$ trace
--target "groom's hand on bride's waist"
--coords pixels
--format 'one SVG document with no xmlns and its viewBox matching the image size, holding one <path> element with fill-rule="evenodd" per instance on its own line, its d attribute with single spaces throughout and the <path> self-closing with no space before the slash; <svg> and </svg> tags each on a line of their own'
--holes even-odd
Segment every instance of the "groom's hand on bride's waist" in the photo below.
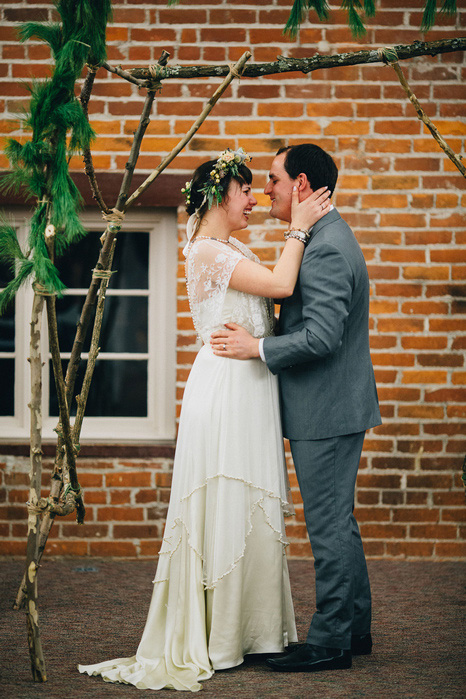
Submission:
<svg viewBox="0 0 466 699">
<path fill-rule="evenodd" d="M 234 323 L 227 323 L 222 330 L 217 331 L 212 334 L 210 342 L 213 352 L 218 356 L 243 360 L 260 357 L 259 350 L 259 339 L 255 338 L 242 327 Z"/>
</svg>

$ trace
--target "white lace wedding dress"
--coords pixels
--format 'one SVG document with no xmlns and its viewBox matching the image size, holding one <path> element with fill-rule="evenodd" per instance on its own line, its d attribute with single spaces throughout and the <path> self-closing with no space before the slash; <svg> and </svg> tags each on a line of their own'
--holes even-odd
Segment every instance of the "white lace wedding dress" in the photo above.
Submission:
<svg viewBox="0 0 466 699">
<path fill-rule="evenodd" d="M 284 515 L 288 509 L 287 482 L 280 424 L 277 381 L 260 359 L 241 361 L 214 356 L 209 344 L 211 333 L 230 321 L 241 325 L 257 338 L 272 334 L 273 302 L 227 288 L 235 265 L 245 257 L 259 261 L 246 246 L 231 238 L 237 249 L 215 240 L 198 238 L 190 245 L 187 262 L 188 291 L 195 328 L 205 344 L 196 357 L 184 393 L 174 465 L 171 498 L 147 621 L 136 656 L 79 667 L 80 672 L 102 676 L 106 681 L 130 683 L 141 689 L 171 688 L 196 691 L 201 688 L 199 682 L 212 676 L 215 669 L 231 668 L 242 663 L 245 654 L 281 652 L 286 644 L 297 640 L 285 550 Z"/>
</svg>

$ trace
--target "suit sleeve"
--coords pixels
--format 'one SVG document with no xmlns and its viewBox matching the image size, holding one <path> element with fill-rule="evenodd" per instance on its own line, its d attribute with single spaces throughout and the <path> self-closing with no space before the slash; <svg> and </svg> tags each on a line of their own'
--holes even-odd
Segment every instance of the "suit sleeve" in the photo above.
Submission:
<svg viewBox="0 0 466 699">
<path fill-rule="evenodd" d="M 303 328 L 286 335 L 265 338 L 263 348 L 268 368 L 275 374 L 281 370 L 295 365 L 318 360 L 336 352 L 341 345 L 346 322 L 349 312 L 353 289 L 353 276 L 350 266 L 341 251 L 332 244 L 325 242 L 307 250 L 304 257 L 299 278 L 303 307 Z"/>
</svg>

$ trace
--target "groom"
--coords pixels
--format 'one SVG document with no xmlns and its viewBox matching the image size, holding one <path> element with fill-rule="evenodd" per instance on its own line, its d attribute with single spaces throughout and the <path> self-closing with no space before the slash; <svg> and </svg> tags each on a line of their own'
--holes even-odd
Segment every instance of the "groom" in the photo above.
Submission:
<svg viewBox="0 0 466 699">
<path fill-rule="evenodd" d="M 312 227 L 310 240 L 306 246 L 298 280 L 292 296 L 282 301 L 277 336 L 256 339 L 235 323 L 213 334 L 211 344 L 217 354 L 238 359 L 260 357 L 279 378 L 283 433 L 289 440 L 304 506 L 304 514 L 313 552 L 316 580 L 316 608 L 305 643 L 289 654 L 267 661 L 268 665 L 279 671 L 313 671 L 350 668 L 353 655 L 369 654 L 372 648 L 370 587 L 360 534 L 353 512 L 355 482 L 366 430 L 381 423 L 376 388 L 369 350 L 369 280 L 362 252 L 351 230 L 336 209 L 332 209 Z M 297 186 L 300 202 L 323 185 L 333 192 L 339 172 L 330 155 L 315 144 L 302 144 L 280 150 L 273 161 L 265 191 L 271 199 L 271 216 L 290 223 L 292 191 Z"/>
</svg>

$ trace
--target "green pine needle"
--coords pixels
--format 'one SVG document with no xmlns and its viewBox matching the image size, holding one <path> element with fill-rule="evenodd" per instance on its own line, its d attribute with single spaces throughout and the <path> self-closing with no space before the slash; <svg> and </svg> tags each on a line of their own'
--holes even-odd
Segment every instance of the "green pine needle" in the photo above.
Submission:
<svg viewBox="0 0 466 699">
<path fill-rule="evenodd" d="M 365 26 L 357 10 L 362 10 L 362 6 L 360 0 L 343 0 L 341 7 L 347 10 L 348 16 L 348 23 L 352 33 L 355 38 L 360 38 L 364 36 L 366 32 Z"/>
<path fill-rule="evenodd" d="M 13 138 L 9 139 L 5 150 L 14 170 L 1 179 L 0 188 L 11 191 L 26 189 L 26 195 L 35 196 L 38 201 L 31 220 L 29 234 L 30 257 L 26 258 L 19 247 L 13 227 L 0 224 L 0 256 L 17 270 L 16 276 L 7 286 L 0 297 L 0 313 L 12 299 L 17 290 L 31 275 L 49 291 L 60 293 L 64 288 L 56 268 L 50 260 L 44 236 L 47 223 L 53 224 L 56 232 L 55 251 L 57 256 L 63 253 L 69 245 L 86 234 L 78 215 L 83 200 L 69 174 L 68 163 L 69 156 L 88 147 L 95 136 L 75 95 L 75 85 L 86 62 L 96 66 L 106 58 L 105 39 L 106 26 L 111 14 L 111 0 L 58 0 L 55 4 L 61 19 L 59 24 L 28 22 L 20 28 L 21 40 L 38 39 L 50 46 L 56 64 L 49 80 L 33 81 L 27 88 L 31 94 L 28 112 L 23 116 L 22 126 L 32 132 L 32 137 L 23 144 Z"/>
<path fill-rule="evenodd" d="M 14 299 L 17 292 L 22 285 L 29 279 L 33 272 L 33 264 L 31 260 L 25 259 L 19 264 L 16 275 L 7 285 L 0 294 L 0 315 L 4 314 L 3 313 Z"/>
<path fill-rule="evenodd" d="M 443 4 L 440 10 L 441 13 L 450 14 L 455 14 L 457 10 L 457 4 L 456 0 L 444 0 Z"/>
<path fill-rule="evenodd" d="M 424 11 L 421 24 L 421 31 L 426 32 L 432 27 L 435 21 L 437 0 L 426 0 Z"/>
<path fill-rule="evenodd" d="M 295 38 L 299 30 L 301 24 L 304 20 L 306 16 L 306 10 L 315 10 L 320 21 L 328 20 L 329 12 L 329 8 L 327 0 L 294 0 L 294 2 L 287 22 L 283 32 L 285 34 L 289 34 L 291 38 Z"/>
<path fill-rule="evenodd" d="M 364 10 L 366 17 L 371 17 L 375 16 L 375 11 L 376 13 L 375 6 L 373 0 L 364 0 Z"/>
<path fill-rule="evenodd" d="M 45 42 L 50 46 L 53 56 L 56 57 L 59 53 L 62 46 L 62 37 L 60 24 L 52 23 L 44 23 L 28 22 L 21 25 L 19 33 L 20 40 L 23 42 L 31 38 L 35 38 Z"/>
<path fill-rule="evenodd" d="M 17 194 L 21 192 L 27 199 L 33 196 L 32 192 L 28 191 L 31 185 L 31 181 L 29 173 L 27 170 L 19 166 L 9 172 L 0 173 L 0 191 L 6 194 L 12 193 Z"/>
<path fill-rule="evenodd" d="M 0 224 L 0 258 L 14 274 L 17 261 L 26 259 L 26 257 L 22 251 L 18 240 L 16 231 L 14 227 L 6 221 L 2 221 Z"/>
</svg>

